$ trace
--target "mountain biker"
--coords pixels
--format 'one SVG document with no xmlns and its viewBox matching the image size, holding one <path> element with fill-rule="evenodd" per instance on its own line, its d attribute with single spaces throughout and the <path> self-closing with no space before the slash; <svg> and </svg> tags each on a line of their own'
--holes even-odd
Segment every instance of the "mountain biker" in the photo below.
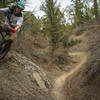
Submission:
<svg viewBox="0 0 100 100">
<path fill-rule="evenodd" d="M 15 5 L 14 7 L 10 8 L 0 8 L 0 13 L 4 13 L 6 15 L 5 22 L 5 23 L 9 29 L 11 33 L 11 35 L 10 39 L 13 41 L 16 37 L 16 32 L 19 31 L 20 28 L 23 22 L 23 17 L 21 12 L 22 12 L 23 9 L 24 11 L 24 3 L 20 1 L 18 1 Z"/>
</svg>

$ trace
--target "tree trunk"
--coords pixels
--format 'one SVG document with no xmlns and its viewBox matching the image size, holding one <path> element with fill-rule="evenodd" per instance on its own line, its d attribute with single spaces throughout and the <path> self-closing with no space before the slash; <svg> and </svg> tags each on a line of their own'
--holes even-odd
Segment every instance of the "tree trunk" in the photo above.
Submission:
<svg viewBox="0 0 100 100">
<path fill-rule="evenodd" d="M 97 21 L 98 19 L 98 5 L 97 0 L 94 0 L 94 14 Z"/>
</svg>

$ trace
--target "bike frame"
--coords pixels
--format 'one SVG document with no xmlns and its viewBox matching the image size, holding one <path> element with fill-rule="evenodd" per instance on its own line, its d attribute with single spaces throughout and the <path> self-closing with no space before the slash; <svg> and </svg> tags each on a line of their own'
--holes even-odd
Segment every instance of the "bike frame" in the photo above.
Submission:
<svg viewBox="0 0 100 100">
<path fill-rule="evenodd" d="M 5 37 L 1 31 L 0 34 L 2 37 L 2 39 L 5 39 Z"/>
<path fill-rule="evenodd" d="M 1 26 L 0 31 L 1 29 L 0 34 L 2 37 L 2 39 L 6 39 L 5 38 L 8 34 L 7 35 L 7 31 L 1 31 L 3 30 Z M 5 32 L 5 34 L 2 33 Z"/>
<path fill-rule="evenodd" d="M 6 39 L 5 38 L 7 34 L 7 32 L 3 30 L 2 24 L 4 23 L 0 20 L 0 34 L 2 37 L 2 39 Z M 5 32 L 5 35 L 2 33 Z"/>
</svg>

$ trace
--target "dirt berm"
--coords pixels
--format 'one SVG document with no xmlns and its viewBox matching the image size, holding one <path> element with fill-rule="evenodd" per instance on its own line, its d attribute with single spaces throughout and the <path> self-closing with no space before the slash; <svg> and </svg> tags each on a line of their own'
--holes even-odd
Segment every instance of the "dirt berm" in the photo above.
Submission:
<svg viewBox="0 0 100 100">
<path fill-rule="evenodd" d="M 69 99 L 67 100 L 100 100 L 100 25 L 92 24 L 94 25 L 85 26 L 83 31 L 80 31 L 80 34 L 78 30 L 76 33 L 74 33 L 75 38 L 76 37 L 80 37 L 82 39 L 81 43 L 80 43 L 76 45 L 75 45 L 69 49 L 69 52 L 85 52 L 88 54 L 80 57 L 82 58 L 80 59 L 84 60 L 84 56 L 86 56 L 85 59 L 86 59 L 84 63 L 81 65 L 80 69 L 76 70 L 76 72 L 72 73 L 68 78 L 67 76 L 66 83 L 67 83 L 66 85 L 67 99 L 65 100 Z"/>
</svg>

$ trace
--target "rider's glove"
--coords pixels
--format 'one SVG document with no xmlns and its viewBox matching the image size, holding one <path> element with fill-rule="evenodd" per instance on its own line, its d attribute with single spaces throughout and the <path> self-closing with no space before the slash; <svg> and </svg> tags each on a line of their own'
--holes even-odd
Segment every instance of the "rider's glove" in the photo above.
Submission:
<svg viewBox="0 0 100 100">
<path fill-rule="evenodd" d="M 18 30 L 15 29 L 11 29 L 10 31 L 14 33 Z"/>
</svg>

